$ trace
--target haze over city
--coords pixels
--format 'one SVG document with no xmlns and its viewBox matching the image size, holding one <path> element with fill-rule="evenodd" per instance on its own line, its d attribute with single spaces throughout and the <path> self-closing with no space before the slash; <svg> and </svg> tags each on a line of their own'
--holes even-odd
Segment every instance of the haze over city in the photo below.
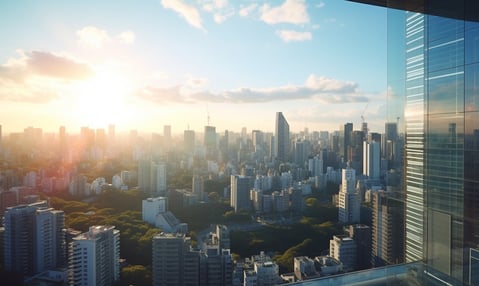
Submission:
<svg viewBox="0 0 479 286">
<path fill-rule="evenodd" d="M 28 126 L 40 127 L 45 131 L 57 131 L 62 124 L 70 132 L 76 132 L 81 127 L 106 128 L 108 124 L 115 124 L 118 132 L 136 129 L 147 132 L 160 130 L 162 125 L 171 125 L 175 134 L 186 129 L 201 130 L 208 122 L 219 130 L 239 130 L 243 127 L 273 132 L 275 112 L 282 111 L 288 119 L 293 133 L 307 127 L 311 130 L 336 130 L 346 121 L 359 126 L 363 115 L 371 130 L 383 131 L 386 114 L 386 47 L 386 28 L 382 24 L 387 16 L 384 9 L 342 1 L 303 1 L 299 0 L 246 2 L 240 1 L 183 1 L 157 0 L 138 3 L 133 1 L 81 1 L 77 2 L 49 1 L 34 2 L 4 1 L 0 3 L 2 46 L 0 50 L 0 122 L 3 126 L 3 134 L 19 131 Z M 369 16 L 362 17 L 366 10 Z"/>
</svg>

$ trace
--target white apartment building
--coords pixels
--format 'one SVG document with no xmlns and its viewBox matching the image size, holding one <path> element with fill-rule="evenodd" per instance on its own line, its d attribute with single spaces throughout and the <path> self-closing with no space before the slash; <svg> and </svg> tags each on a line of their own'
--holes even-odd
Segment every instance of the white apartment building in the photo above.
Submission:
<svg viewBox="0 0 479 286">
<path fill-rule="evenodd" d="M 70 286 L 109 286 L 114 284 L 114 282 L 119 280 L 120 276 L 120 232 L 113 226 L 91 226 L 88 232 L 81 234 L 73 239 L 73 241 L 70 245 L 70 263 L 69 267 L 70 275 Z"/>
</svg>

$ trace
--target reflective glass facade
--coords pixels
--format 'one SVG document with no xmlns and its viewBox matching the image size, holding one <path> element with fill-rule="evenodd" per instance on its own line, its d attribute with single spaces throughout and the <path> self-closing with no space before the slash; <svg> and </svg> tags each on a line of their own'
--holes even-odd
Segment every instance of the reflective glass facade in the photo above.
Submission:
<svg viewBox="0 0 479 286">
<path fill-rule="evenodd" d="M 389 57 L 388 68 L 389 93 L 404 94 L 404 130 L 406 138 L 405 157 L 405 241 L 406 261 L 425 261 L 427 270 L 440 280 L 463 283 L 473 285 L 479 281 L 475 281 L 476 255 L 479 242 L 478 216 L 479 212 L 479 174 L 478 170 L 479 134 L 478 99 L 477 95 L 479 78 L 477 63 L 479 59 L 479 24 L 474 21 L 468 21 L 460 13 L 467 4 L 462 1 L 453 2 L 457 7 L 440 6 L 439 1 L 432 1 L 421 6 L 426 13 L 396 11 L 389 11 L 388 24 L 391 30 L 404 26 L 404 43 L 395 38 L 397 45 L 391 46 L 392 40 L 388 40 Z M 403 68 L 394 55 L 400 59 L 404 58 Z M 451 8 L 444 18 L 443 8 Z M 404 91 L 399 91 L 402 86 L 404 82 Z M 398 113 L 397 109 L 388 112 Z M 403 12 L 403 17 L 396 15 Z M 400 74 L 404 69 L 404 77 Z M 396 33 L 388 37 L 395 37 Z"/>
<path fill-rule="evenodd" d="M 425 271 L 433 280 L 452 284 L 479 285 L 479 89 L 479 1 L 468 0 L 450 1 L 416 1 L 360 0 L 360 2 L 402 9 L 388 11 L 388 123 L 397 118 L 399 132 L 405 136 L 404 160 L 405 226 L 405 251 L 406 261 L 424 261 Z"/>
</svg>

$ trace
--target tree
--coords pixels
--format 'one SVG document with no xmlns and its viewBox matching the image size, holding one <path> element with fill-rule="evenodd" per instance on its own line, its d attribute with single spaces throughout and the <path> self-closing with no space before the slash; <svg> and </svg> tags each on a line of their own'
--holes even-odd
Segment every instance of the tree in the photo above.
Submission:
<svg viewBox="0 0 479 286">
<path fill-rule="evenodd" d="M 142 265 L 130 265 L 123 268 L 122 269 L 120 274 L 121 280 L 121 284 L 119 285 L 133 285 L 137 286 L 144 285 L 151 285 L 152 282 L 151 277 L 151 270 L 146 267 Z"/>
</svg>

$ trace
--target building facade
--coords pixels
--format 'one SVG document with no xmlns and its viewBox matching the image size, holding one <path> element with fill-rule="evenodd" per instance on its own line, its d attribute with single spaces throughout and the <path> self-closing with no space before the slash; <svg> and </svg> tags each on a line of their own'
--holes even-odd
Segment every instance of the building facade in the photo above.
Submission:
<svg viewBox="0 0 479 286">
<path fill-rule="evenodd" d="M 425 271 L 437 280 L 453 284 L 477 285 L 479 281 L 479 191 L 479 178 L 477 170 L 479 163 L 479 54 L 479 4 L 472 0 L 446 1 L 424 1 L 359 0 L 355 1 L 393 8 L 388 10 L 388 121 L 393 122 L 398 118 L 398 130 L 405 133 L 405 258 L 407 262 L 425 261 Z"/>
<path fill-rule="evenodd" d="M 342 181 L 338 197 L 339 202 L 338 217 L 339 222 L 345 224 L 352 224 L 360 222 L 360 212 L 361 200 L 359 192 L 356 191 L 356 179 L 355 170 L 349 167 L 342 170 Z"/>
<path fill-rule="evenodd" d="M 74 237 L 70 247 L 70 260 L 69 264 L 70 274 L 70 285 L 79 286 L 107 286 L 112 285 L 120 279 L 120 232 L 113 226 L 90 226 L 89 231 Z"/>
<path fill-rule="evenodd" d="M 66 249 L 64 227 L 65 229 L 65 217 L 63 211 L 55 210 L 48 207 L 46 201 L 42 201 L 26 205 L 20 205 L 8 208 L 5 214 L 4 251 L 4 264 L 6 270 L 21 273 L 26 276 L 30 276 L 48 270 L 66 266 Z"/>
<path fill-rule="evenodd" d="M 289 125 L 282 112 L 277 112 L 276 115 L 275 133 L 274 138 L 274 155 L 278 160 L 283 162 L 287 162 L 289 158 L 290 148 L 290 144 Z"/>
</svg>

